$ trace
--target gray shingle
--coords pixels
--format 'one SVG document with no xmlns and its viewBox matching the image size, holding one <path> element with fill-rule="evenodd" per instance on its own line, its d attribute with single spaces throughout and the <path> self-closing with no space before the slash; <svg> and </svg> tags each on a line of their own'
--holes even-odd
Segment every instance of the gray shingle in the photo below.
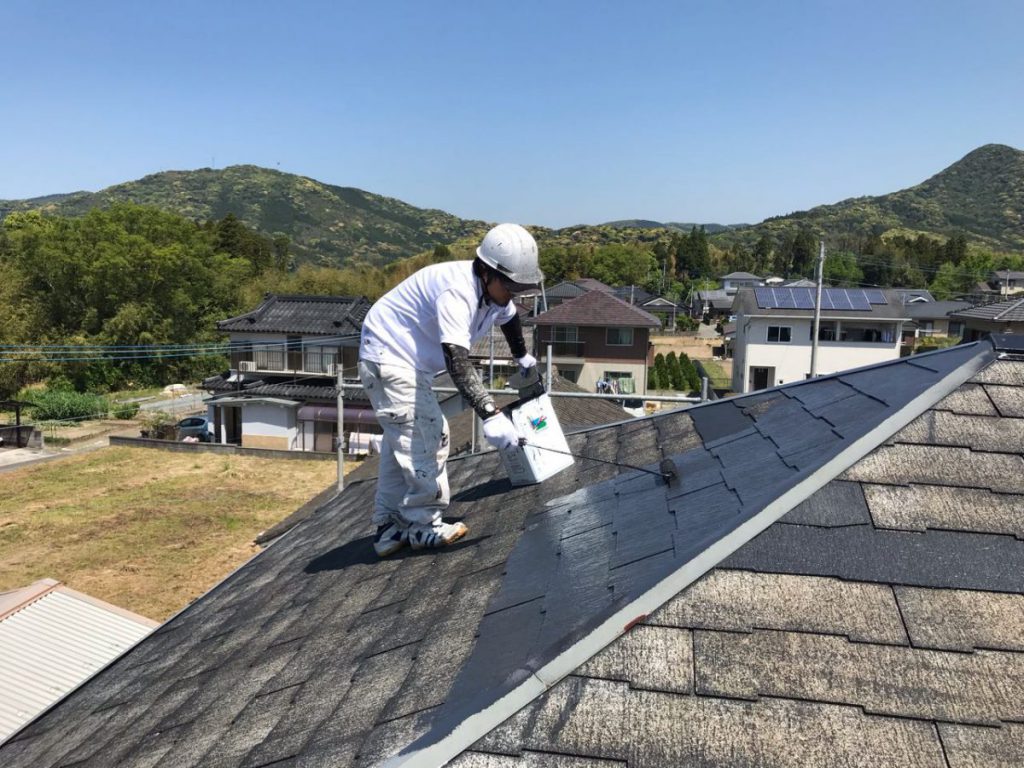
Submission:
<svg viewBox="0 0 1024 768">
<path fill-rule="evenodd" d="M 828 702 L 863 707 L 867 713 L 990 725 L 1021 717 L 1020 703 L 1024 698 L 1024 654 L 989 651 L 967 654 L 852 642 L 842 638 L 823 635 L 767 631 L 744 634 L 698 631 L 693 635 L 697 690 L 699 694 L 745 698 L 769 696 Z"/>
<path fill-rule="evenodd" d="M 878 527 L 914 531 L 933 529 L 1014 535 L 1024 540 L 1024 495 L 994 493 L 986 489 L 923 485 L 899 486 L 864 484 L 863 489 L 874 524 Z"/>
</svg>

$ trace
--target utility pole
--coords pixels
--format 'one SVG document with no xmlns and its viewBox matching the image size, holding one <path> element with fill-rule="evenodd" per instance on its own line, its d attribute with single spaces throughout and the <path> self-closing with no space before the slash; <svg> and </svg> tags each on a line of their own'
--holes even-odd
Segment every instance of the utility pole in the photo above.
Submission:
<svg viewBox="0 0 1024 768">
<path fill-rule="evenodd" d="M 817 356 L 819 341 L 823 272 L 825 257 L 825 248 L 823 240 L 819 244 L 819 255 L 817 267 L 817 281 L 812 337 L 810 372 L 810 378 L 815 378 L 817 374 Z"/>
<path fill-rule="evenodd" d="M 344 421 L 343 413 L 344 403 L 344 389 L 342 356 L 340 348 L 336 363 L 337 383 L 337 420 L 338 428 L 337 459 L 337 485 L 339 494 L 344 490 Z"/>
</svg>

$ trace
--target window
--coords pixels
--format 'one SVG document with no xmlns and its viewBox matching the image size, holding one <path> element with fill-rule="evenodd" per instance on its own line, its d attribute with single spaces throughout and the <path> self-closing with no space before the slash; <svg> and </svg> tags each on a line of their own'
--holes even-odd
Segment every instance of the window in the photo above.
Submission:
<svg viewBox="0 0 1024 768">
<path fill-rule="evenodd" d="M 772 343 L 790 343 L 791 339 L 791 327 L 785 326 L 768 326 L 767 333 L 767 342 Z"/>
<path fill-rule="evenodd" d="M 568 342 L 573 343 L 578 340 L 578 328 L 573 326 L 555 326 L 553 329 L 553 340 L 556 342 Z"/>
<path fill-rule="evenodd" d="M 633 328 L 629 327 L 610 327 L 606 329 L 606 338 L 608 346 L 633 346 Z"/>
</svg>

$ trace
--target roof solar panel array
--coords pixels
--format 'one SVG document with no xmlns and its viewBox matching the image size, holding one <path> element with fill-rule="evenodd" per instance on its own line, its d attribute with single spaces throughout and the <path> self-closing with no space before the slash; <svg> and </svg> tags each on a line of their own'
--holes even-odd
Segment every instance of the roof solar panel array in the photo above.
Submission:
<svg viewBox="0 0 1024 768">
<path fill-rule="evenodd" d="M 822 309 L 836 311 L 870 311 L 872 305 L 883 305 L 888 303 L 883 291 L 877 289 L 823 288 L 822 293 Z M 816 288 L 790 287 L 759 287 L 754 289 L 758 307 L 765 309 L 791 309 L 812 310 L 815 306 Z"/>
</svg>

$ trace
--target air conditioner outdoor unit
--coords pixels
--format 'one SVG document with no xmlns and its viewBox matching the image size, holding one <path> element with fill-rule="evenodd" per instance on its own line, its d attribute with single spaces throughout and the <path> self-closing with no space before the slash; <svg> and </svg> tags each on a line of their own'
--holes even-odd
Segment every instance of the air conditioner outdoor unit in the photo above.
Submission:
<svg viewBox="0 0 1024 768">
<path fill-rule="evenodd" d="M 328 363 L 326 366 L 326 374 L 332 376 L 336 376 L 337 372 L 337 367 L 335 363 Z"/>
<path fill-rule="evenodd" d="M 254 372 L 257 370 L 255 361 L 239 361 L 239 372 Z"/>
</svg>

